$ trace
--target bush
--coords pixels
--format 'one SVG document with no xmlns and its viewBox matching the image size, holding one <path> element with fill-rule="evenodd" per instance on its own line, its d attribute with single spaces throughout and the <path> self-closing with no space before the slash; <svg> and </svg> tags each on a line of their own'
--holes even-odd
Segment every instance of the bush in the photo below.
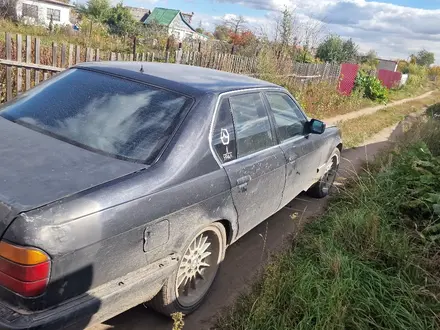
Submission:
<svg viewBox="0 0 440 330">
<path fill-rule="evenodd" d="M 428 116 L 434 119 L 440 120 L 440 103 L 435 103 L 437 104 L 432 105 L 427 108 L 427 112 Z"/>
<path fill-rule="evenodd" d="M 355 89 L 363 92 L 363 96 L 370 99 L 374 101 L 378 101 L 385 104 L 388 100 L 388 90 L 383 86 L 381 82 L 377 77 L 371 76 L 360 70 L 355 81 Z"/>
</svg>

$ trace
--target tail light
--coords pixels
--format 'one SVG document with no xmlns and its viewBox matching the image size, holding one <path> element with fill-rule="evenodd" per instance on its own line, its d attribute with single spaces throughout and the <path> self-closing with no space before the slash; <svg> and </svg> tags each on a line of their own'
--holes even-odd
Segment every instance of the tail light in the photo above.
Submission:
<svg viewBox="0 0 440 330">
<path fill-rule="evenodd" d="M 0 244 L 0 285 L 21 295 L 27 297 L 31 297 L 41 295 L 45 290 L 48 282 L 50 270 L 50 259 L 45 253 L 37 249 L 28 247 L 22 247 L 1 241 Z"/>
</svg>

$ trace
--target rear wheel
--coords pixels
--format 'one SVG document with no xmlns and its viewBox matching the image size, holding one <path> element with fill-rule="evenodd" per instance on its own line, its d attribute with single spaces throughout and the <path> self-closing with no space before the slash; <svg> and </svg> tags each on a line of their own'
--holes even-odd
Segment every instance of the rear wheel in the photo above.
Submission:
<svg viewBox="0 0 440 330">
<path fill-rule="evenodd" d="M 181 312 L 186 315 L 191 313 L 198 308 L 207 294 L 216 276 L 220 264 L 224 258 L 226 247 L 226 235 L 225 228 L 219 223 L 213 223 L 196 233 L 185 250 L 180 261 L 178 269 L 168 278 L 164 286 L 157 296 L 148 304 L 154 309 L 163 314 L 169 315 L 175 312 Z"/>
<path fill-rule="evenodd" d="M 311 196 L 317 198 L 322 198 L 326 197 L 329 193 L 333 185 L 336 178 L 339 167 L 340 157 L 340 151 L 337 147 L 333 152 L 331 156 L 326 165 L 326 170 L 325 174 L 321 177 L 319 181 L 312 186 L 307 192 Z"/>
</svg>

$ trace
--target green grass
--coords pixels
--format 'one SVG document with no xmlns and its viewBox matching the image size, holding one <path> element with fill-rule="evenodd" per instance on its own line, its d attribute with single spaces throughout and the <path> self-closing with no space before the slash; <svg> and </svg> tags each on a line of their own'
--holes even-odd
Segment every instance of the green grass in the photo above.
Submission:
<svg viewBox="0 0 440 330">
<path fill-rule="evenodd" d="M 433 196 L 440 198 L 438 191 L 440 184 L 440 158 L 430 153 L 426 143 L 436 152 L 440 138 L 440 124 L 429 123 L 429 132 L 425 123 L 421 124 L 408 135 L 406 142 L 391 153 L 383 156 L 363 175 L 352 182 L 336 197 L 332 200 L 326 213 L 307 226 L 289 250 L 278 256 L 267 268 L 263 276 L 247 295 L 243 295 L 232 309 L 218 320 L 216 328 L 225 330 L 330 329 L 438 329 L 440 325 L 440 264 L 436 254 L 439 248 L 436 236 L 440 214 Z"/>
<path fill-rule="evenodd" d="M 401 87 L 403 88 L 390 90 L 389 95 L 389 101 L 391 102 L 396 101 L 407 98 L 415 97 L 423 94 L 430 91 L 438 89 L 438 83 L 432 81 L 424 80 L 418 84 L 411 84 Z"/>
</svg>

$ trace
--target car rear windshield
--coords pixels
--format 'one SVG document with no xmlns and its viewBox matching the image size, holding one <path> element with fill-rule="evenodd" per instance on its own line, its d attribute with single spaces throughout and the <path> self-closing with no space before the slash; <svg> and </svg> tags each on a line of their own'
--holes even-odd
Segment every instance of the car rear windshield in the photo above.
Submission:
<svg viewBox="0 0 440 330">
<path fill-rule="evenodd" d="M 185 114 L 191 99 L 177 93 L 105 74 L 79 69 L 71 69 L 23 94 L 14 101 L 5 105 L 1 110 L 0 116 L 22 125 L 90 150 L 96 151 L 122 159 L 144 162 L 148 164 L 154 161 L 165 144 Z"/>
</svg>

